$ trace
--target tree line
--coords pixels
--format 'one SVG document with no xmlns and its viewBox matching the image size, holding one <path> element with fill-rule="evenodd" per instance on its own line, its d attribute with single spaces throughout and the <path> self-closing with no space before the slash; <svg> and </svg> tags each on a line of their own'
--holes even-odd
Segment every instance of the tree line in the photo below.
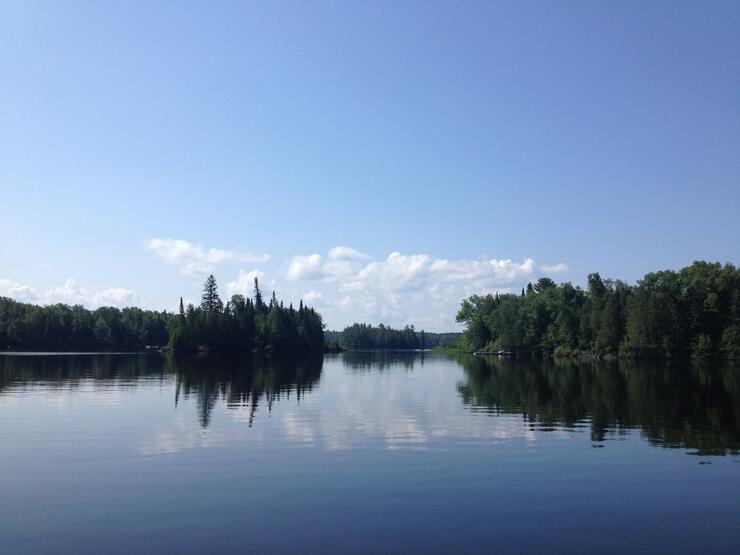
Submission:
<svg viewBox="0 0 740 555">
<path fill-rule="evenodd" d="M 538 355 L 572 355 L 587 353 L 595 355 L 656 356 L 674 357 L 688 354 L 698 357 L 720 354 L 728 358 L 740 358 L 740 271 L 732 265 L 699 261 L 678 271 L 669 270 L 649 273 L 634 286 L 619 280 L 602 279 L 598 273 L 589 274 L 586 290 L 568 283 L 557 285 L 550 278 L 542 278 L 522 290 L 521 294 L 474 295 L 463 300 L 456 320 L 465 324 L 465 331 L 459 343 L 460 350 L 469 351 L 488 351 L 507 350 Z"/>
<path fill-rule="evenodd" d="M 302 353 L 322 351 L 324 343 L 322 318 L 314 309 L 304 306 L 301 300 L 297 310 L 278 301 L 275 294 L 265 303 L 256 278 L 253 299 L 236 294 L 224 305 L 219 295 L 215 278 L 212 274 L 206 279 L 200 305 L 184 307 L 181 299 L 178 314 L 129 308 L 102 307 L 91 311 L 79 305 L 71 306 L 64 304 L 40 306 L 0 297 L 0 349 L 79 351 L 84 350 L 130 350 L 148 346 L 167 346 L 177 353 L 204 350 L 239 352 L 271 352 Z"/>
<path fill-rule="evenodd" d="M 79 305 L 71 306 L 64 304 L 41 306 L 20 302 L 0 296 L 0 349 L 51 350 L 120 350 L 131 349 L 146 345 L 165 345 L 168 340 L 168 327 L 171 317 L 168 313 L 131 308 L 102 307 L 95 310 L 88 310 Z"/>
<path fill-rule="evenodd" d="M 444 348 L 454 346 L 462 334 L 458 332 L 446 332 L 441 333 L 421 331 L 417 333 L 413 326 L 409 326 L 411 333 L 395 329 L 383 324 L 376 327 L 369 325 L 356 323 L 340 331 L 325 331 L 325 341 L 330 346 L 336 345 L 346 349 L 408 349 L 440 347 Z M 344 339 L 346 330 L 349 330 L 348 341 Z M 407 344 L 413 345 L 410 347 L 403 346 Z"/>
<path fill-rule="evenodd" d="M 340 342 L 341 346 L 347 349 L 418 349 L 427 347 L 427 337 L 424 331 L 416 332 L 414 325 L 406 326 L 402 329 L 397 329 L 381 324 L 377 326 L 356 323 L 345 328 L 341 333 Z"/>
<path fill-rule="evenodd" d="M 204 350 L 249 352 L 253 351 L 305 353 L 324 350 L 323 322 L 320 314 L 313 309 L 305 306 L 301 300 L 297 310 L 291 304 L 287 307 L 277 300 L 274 292 L 268 302 L 264 301 L 257 277 L 254 282 L 254 298 L 247 298 L 239 294 L 232 295 L 228 302 L 224 305 L 218 293 L 215 277 L 210 275 L 205 282 L 200 305 L 196 307 L 190 304 L 185 308 L 180 298 L 179 313 L 170 320 L 169 346 L 173 351 L 180 352 Z"/>
</svg>

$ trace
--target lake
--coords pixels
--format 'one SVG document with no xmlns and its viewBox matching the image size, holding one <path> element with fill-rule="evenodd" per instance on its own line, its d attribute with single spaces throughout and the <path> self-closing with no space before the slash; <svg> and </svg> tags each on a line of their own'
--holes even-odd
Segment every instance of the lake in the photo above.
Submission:
<svg viewBox="0 0 740 555">
<path fill-rule="evenodd" d="M 407 352 L 351 352 L 298 362 L 208 357 L 173 358 L 160 355 L 0 355 L 0 544 L 4 553 L 163 552 L 272 552 L 731 553 L 740 549 L 740 370 L 720 364 L 692 366 L 681 364 L 529 361 Z"/>
</svg>

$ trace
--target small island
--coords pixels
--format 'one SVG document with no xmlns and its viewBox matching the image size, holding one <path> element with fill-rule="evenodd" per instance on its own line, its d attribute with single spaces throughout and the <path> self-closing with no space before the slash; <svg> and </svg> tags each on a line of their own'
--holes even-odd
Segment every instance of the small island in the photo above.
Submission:
<svg viewBox="0 0 740 555">
<path fill-rule="evenodd" d="M 263 300 L 258 280 L 254 278 L 254 297 L 249 299 L 237 293 L 224 305 L 218 294 L 216 281 L 214 275 L 209 275 L 205 282 L 200 307 L 190 304 L 185 308 L 181 297 L 178 315 L 171 319 L 168 347 L 177 352 L 192 352 L 201 350 L 239 352 L 274 352 L 300 354 L 322 351 L 324 347 L 323 322 L 320 314 L 310 307 L 305 307 L 301 299 L 297 310 L 291 304 L 287 307 L 277 300 L 274 290 L 268 303 Z"/>
</svg>

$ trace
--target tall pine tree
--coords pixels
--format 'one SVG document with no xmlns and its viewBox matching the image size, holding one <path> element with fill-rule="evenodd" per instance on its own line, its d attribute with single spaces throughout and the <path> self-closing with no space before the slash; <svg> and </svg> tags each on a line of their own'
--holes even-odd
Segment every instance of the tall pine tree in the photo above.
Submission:
<svg viewBox="0 0 740 555">
<path fill-rule="evenodd" d="M 223 304 L 217 292 L 217 285 L 215 277 L 211 274 L 209 275 L 204 284 L 201 300 L 201 307 L 205 312 L 214 311 L 222 312 L 223 308 Z"/>
<path fill-rule="evenodd" d="M 261 292 L 259 288 L 258 278 L 256 276 L 254 279 L 254 299 L 255 309 L 259 312 L 263 312 L 264 305 Z"/>
</svg>

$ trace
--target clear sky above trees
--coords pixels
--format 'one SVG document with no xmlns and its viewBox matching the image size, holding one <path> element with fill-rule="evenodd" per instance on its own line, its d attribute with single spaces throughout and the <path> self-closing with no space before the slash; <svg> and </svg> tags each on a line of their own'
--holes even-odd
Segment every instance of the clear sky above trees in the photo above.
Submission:
<svg viewBox="0 0 740 555">
<path fill-rule="evenodd" d="M 740 47 L 740 13 L 735 2 L 679 3 L 429 2 L 98 3 L 8 1 L 0 19 L 0 193 L 0 294 L 37 302 L 65 301 L 175 309 L 180 293 L 197 305 L 204 277 L 213 271 L 227 296 L 258 275 L 268 296 L 274 287 L 285 302 L 309 298 L 334 329 L 358 320 L 439 331 L 451 329 L 461 297 L 494 289 L 517 289 L 545 275 L 585 286 L 589 272 L 632 282 L 651 270 L 683 267 L 698 259 L 738 263 L 740 187 L 737 51 Z M 352 247 L 348 250 L 331 257 L 334 247 Z"/>
</svg>

